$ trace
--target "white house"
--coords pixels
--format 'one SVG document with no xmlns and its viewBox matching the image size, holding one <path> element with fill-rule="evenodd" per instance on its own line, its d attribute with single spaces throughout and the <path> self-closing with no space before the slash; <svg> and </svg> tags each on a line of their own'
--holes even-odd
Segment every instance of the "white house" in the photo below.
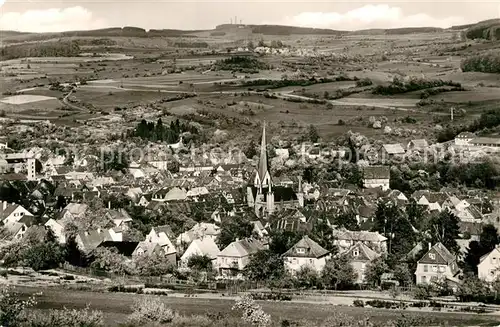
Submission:
<svg viewBox="0 0 500 327">
<path fill-rule="evenodd" d="M 150 232 L 146 237 L 146 241 L 152 243 L 157 243 L 164 249 L 165 253 L 169 254 L 177 252 L 175 247 L 172 243 L 170 239 L 173 235 L 171 228 L 167 225 L 162 226 L 153 227 Z"/>
<path fill-rule="evenodd" d="M 476 138 L 475 134 L 468 132 L 463 132 L 461 133 L 455 137 L 454 142 L 456 146 L 469 146 L 471 141 L 475 138 Z"/>
<path fill-rule="evenodd" d="M 498 245 L 490 252 L 486 254 L 480 258 L 480 262 L 477 267 L 478 269 L 478 278 L 487 282 L 492 282 L 496 280 L 500 274 L 500 249 Z"/>
<path fill-rule="evenodd" d="M 10 223 L 15 223 L 19 221 L 20 219 L 26 215 L 31 215 L 31 213 L 26 209 L 20 205 L 14 203 L 10 204 L 8 202 L 4 201 L 1 203 L 0 210 L 0 221 L 4 223 L 6 225 Z"/>
<path fill-rule="evenodd" d="M 242 272 L 250 260 L 250 256 L 260 250 L 264 250 L 264 246 L 259 240 L 248 238 L 246 239 L 234 241 L 221 251 L 217 257 L 217 267 L 221 276 L 228 278 L 233 277 L 238 278 L 242 278 Z"/>
<path fill-rule="evenodd" d="M 306 266 L 308 266 L 317 271 L 322 271 L 327 261 L 330 257 L 330 252 L 311 239 L 306 235 L 283 255 L 285 267 L 288 271 L 294 273 Z"/>
<path fill-rule="evenodd" d="M 65 227 L 65 225 L 61 220 L 57 221 L 51 218 L 43 225 L 46 227 L 50 228 L 53 232 L 60 244 L 65 244 L 66 242 Z"/>
<path fill-rule="evenodd" d="M 212 261 L 212 266 L 216 269 L 216 261 L 217 257 L 220 252 L 218 247 L 212 238 L 208 237 L 202 237 L 204 238 L 194 240 L 185 251 L 180 260 L 181 262 L 181 266 L 186 267 L 189 260 L 192 256 L 196 255 L 205 256 L 209 257 Z"/>
<path fill-rule="evenodd" d="M 437 243 L 429 249 L 429 251 L 418 261 L 416 270 L 415 272 L 417 285 L 426 284 L 442 279 L 455 280 L 455 276 L 459 273 L 459 269 L 456 256 L 455 256 L 441 243 Z"/>
<path fill-rule="evenodd" d="M 363 168 L 363 186 L 366 188 L 382 188 L 382 190 L 388 190 L 390 182 L 390 168 L 387 166 L 368 166 Z"/>
</svg>

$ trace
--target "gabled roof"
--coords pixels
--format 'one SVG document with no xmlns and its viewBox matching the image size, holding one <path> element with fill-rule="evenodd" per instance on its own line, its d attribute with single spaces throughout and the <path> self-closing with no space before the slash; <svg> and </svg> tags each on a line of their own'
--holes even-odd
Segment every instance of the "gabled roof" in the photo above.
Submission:
<svg viewBox="0 0 500 327">
<path fill-rule="evenodd" d="M 464 132 L 460 133 L 460 134 L 456 136 L 456 138 L 469 139 L 469 138 L 471 139 L 476 137 L 477 136 L 473 133 L 469 132 Z"/>
<path fill-rule="evenodd" d="M 83 214 L 87 211 L 88 207 L 88 205 L 87 204 L 75 203 L 69 203 L 64 209 L 73 215 L 78 216 Z"/>
<path fill-rule="evenodd" d="M 416 148 L 424 148 L 428 147 L 428 143 L 427 140 L 423 139 L 414 139 L 416 140 L 411 140 L 410 143 Z"/>
<path fill-rule="evenodd" d="M 494 252 L 495 252 L 500 255 L 500 247 L 497 245 L 493 250 L 484 255 L 480 258 L 480 263 L 481 263 L 487 258 Z"/>
<path fill-rule="evenodd" d="M 306 235 L 298 242 L 291 248 L 282 255 L 285 257 L 293 257 L 314 258 L 318 259 L 325 256 L 329 254 L 330 252 L 319 245 L 318 243 L 311 239 Z"/>
<path fill-rule="evenodd" d="M 339 230 L 334 230 L 333 233 L 335 237 L 339 240 L 357 241 L 368 242 L 382 242 L 387 240 L 387 238 L 377 232 L 361 231 L 351 231 L 344 229 Z"/>
<path fill-rule="evenodd" d="M 367 166 L 363 168 L 363 175 L 364 179 L 390 179 L 390 168 L 387 166 Z"/>
<path fill-rule="evenodd" d="M 139 242 L 133 252 L 133 255 L 136 255 L 138 250 L 141 249 L 144 251 L 144 255 L 150 256 L 151 255 L 156 251 L 154 250 L 161 250 L 161 248 L 160 244 L 154 242 L 142 241 L 140 242 Z"/>
<path fill-rule="evenodd" d="M 251 238 L 246 238 L 246 239 L 235 241 L 230 244 L 220 252 L 218 256 L 238 257 L 239 258 L 245 257 L 255 253 L 264 248 L 263 244 L 259 241 Z"/>
<path fill-rule="evenodd" d="M 357 242 L 357 243 L 347 250 L 342 254 L 348 256 L 351 260 L 356 261 L 371 261 L 381 256 L 381 255 L 370 248 L 362 242 Z"/>
<path fill-rule="evenodd" d="M 265 124 L 264 122 L 263 129 L 261 143 L 260 154 L 257 172 L 259 177 L 259 179 L 262 183 L 266 175 L 266 172 L 270 174 L 269 169 L 269 165 L 267 153 L 267 146 L 265 128 Z"/>
<path fill-rule="evenodd" d="M 207 256 L 212 259 L 215 259 L 220 252 L 219 248 L 211 237 L 202 237 L 204 238 L 197 239 L 192 242 L 189 247 L 194 246 L 192 247 L 196 247 L 201 250 L 202 254 Z"/>
<path fill-rule="evenodd" d="M 153 227 L 154 231 L 158 234 L 163 233 L 165 233 L 166 236 L 170 238 L 174 236 L 174 234 L 170 226 L 168 225 L 161 225 L 163 226 L 159 226 Z"/>
<path fill-rule="evenodd" d="M 444 264 L 448 265 L 456 261 L 456 258 L 442 243 L 438 242 L 418 261 L 418 263 L 431 264 Z M 436 254 L 435 259 L 432 259 L 429 254 Z"/>
<path fill-rule="evenodd" d="M 385 151 L 389 154 L 393 155 L 394 154 L 403 154 L 405 153 L 405 149 L 403 147 L 400 143 L 395 143 L 397 144 L 384 144 L 383 147 Z"/>
</svg>

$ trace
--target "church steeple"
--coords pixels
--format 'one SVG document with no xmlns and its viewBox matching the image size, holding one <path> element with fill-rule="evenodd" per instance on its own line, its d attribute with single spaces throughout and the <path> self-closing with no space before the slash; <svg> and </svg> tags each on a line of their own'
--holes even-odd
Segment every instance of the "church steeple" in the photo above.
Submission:
<svg viewBox="0 0 500 327">
<path fill-rule="evenodd" d="M 267 152 L 266 132 L 265 121 L 263 125 L 263 130 L 261 142 L 260 154 L 256 179 L 256 183 L 259 188 L 266 187 L 271 187 L 271 181 L 269 167 Z"/>
</svg>

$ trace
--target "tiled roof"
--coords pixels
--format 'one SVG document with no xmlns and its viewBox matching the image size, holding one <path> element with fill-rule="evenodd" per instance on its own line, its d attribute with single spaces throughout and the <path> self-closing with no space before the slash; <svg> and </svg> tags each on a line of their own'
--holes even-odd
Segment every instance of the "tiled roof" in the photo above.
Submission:
<svg viewBox="0 0 500 327">
<path fill-rule="evenodd" d="M 363 173 L 364 179 L 389 179 L 390 177 L 390 168 L 387 166 L 368 166 L 363 168 Z"/>
<path fill-rule="evenodd" d="M 339 240 L 359 241 L 374 242 L 382 242 L 387 240 L 387 238 L 377 232 L 360 231 L 338 230 L 334 230 L 333 233 L 337 238 Z"/>
<path fill-rule="evenodd" d="M 401 144 L 397 143 L 395 144 L 384 144 L 383 147 L 385 151 L 389 154 L 404 154 L 405 152 L 405 150 Z"/>
<path fill-rule="evenodd" d="M 241 240 L 235 241 L 233 242 L 220 252 L 219 256 L 239 257 L 243 257 L 248 256 L 255 253 L 264 248 L 262 243 L 254 239 L 249 238 Z"/>
<path fill-rule="evenodd" d="M 371 261 L 381 256 L 381 255 L 370 248 L 362 242 L 357 242 L 357 243 L 343 253 L 343 255 L 347 255 L 351 260 L 366 261 Z"/>
<path fill-rule="evenodd" d="M 325 256 L 329 254 L 330 252 L 319 245 L 318 243 L 311 239 L 306 235 L 298 242 L 291 248 L 282 255 L 285 257 L 293 257 L 316 258 L 320 258 Z"/>
</svg>

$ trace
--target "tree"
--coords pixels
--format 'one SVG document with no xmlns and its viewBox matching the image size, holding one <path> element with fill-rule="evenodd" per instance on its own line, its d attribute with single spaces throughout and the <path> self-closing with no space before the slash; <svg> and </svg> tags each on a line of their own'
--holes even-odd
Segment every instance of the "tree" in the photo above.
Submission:
<svg viewBox="0 0 500 327">
<path fill-rule="evenodd" d="M 281 256 L 274 253 L 269 250 L 260 250 L 251 256 L 250 260 L 245 269 L 245 276 L 251 280 L 256 281 L 274 281 L 278 280 L 283 277 L 285 271 L 283 259 Z"/>
<path fill-rule="evenodd" d="M 311 124 L 312 125 L 309 125 L 307 133 L 307 139 L 312 142 L 315 143 L 319 140 L 319 135 L 317 130 L 315 126 Z"/>
<path fill-rule="evenodd" d="M 331 252 L 336 252 L 336 248 L 334 244 L 335 238 L 332 228 L 328 225 L 326 221 L 326 217 L 323 219 L 317 219 L 313 226 L 313 227 L 309 236 L 321 246 L 327 250 Z"/>
<path fill-rule="evenodd" d="M 220 249 L 224 248 L 237 239 L 242 239 L 247 238 L 251 236 L 254 228 L 253 224 L 244 217 L 238 215 L 230 220 L 224 222 L 221 227 L 221 231 L 219 236 L 217 240 Z"/>
<path fill-rule="evenodd" d="M 379 286 L 381 282 L 381 277 L 383 273 L 387 272 L 389 268 L 388 267 L 384 259 L 385 258 L 379 257 L 371 262 L 366 266 L 365 275 L 365 282 L 368 284 L 372 285 Z"/>
<path fill-rule="evenodd" d="M 373 229 L 385 236 L 388 240 L 388 253 L 396 259 L 399 259 L 408 253 L 413 248 L 416 238 L 415 234 L 404 212 L 392 202 L 379 202 L 376 210 Z"/>
<path fill-rule="evenodd" d="M 173 273 L 175 269 L 174 265 L 169 261 L 167 256 L 162 253 L 154 252 L 153 254 L 140 256 L 135 263 L 135 268 L 138 274 L 142 276 L 161 276 L 169 273 Z M 120 269 L 120 263 L 116 262 L 118 268 Z M 124 272 L 128 270 L 125 266 Z M 115 265 L 115 263 L 112 264 Z"/>
<path fill-rule="evenodd" d="M 400 263 L 395 266 L 393 271 L 395 280 L 399 282 L 400 284 L 404 286 L 411 285 L 413 280 L 413 276 L 411 271 L 409 269 L 408 265 L 405 263 Z"/>
<path fill-rule="evenodd" d="M 91 266 L 92 268 L 106 271 L 111 273 L 122 274 L 129 273 L 130 269 L 125 263 L 127 259 L 123 255 L 119 254 L 115 248 L 109 248 L 99 247 L 92 252 Z"/>
<path fill-rule="evenodd" d="M 459 238 L 460 229 L 459 228 L 459 218 L 454 214 L 447 209 L 431 218 L 429 229 L 430 230 L 431 238 L 433 244 L 440 242 L 445 246 L 448 250 L 457 255 L 459 254 L 460 248 L 455 240 Z"/>
<path fill-rule="evenodd" d="M 272 230 L 269 234 L 269 250 L 276 255 L 280 255 L 284 253 L 290 249 L 294 245 L 301 240 L 304 234 L 297 232 L 276 230 Z"/>
<path fill-rule="evenodd" d="M 212 259 L 206 255 L 192 255 L 188 260 L 187 265 L 189 268 L 194 270 L 201 271 L 211 271 L 212 269 Z"/>
<path fill-rule="evenodd" d="M 255 48 L 255 46 L 253 42 L 253 41 L 250 40 L 247 44 L 247 48 L 251 51 Z"/>
<path fill-rule="evenodd" d="M 255 141 L 252 139 L 244 151 L 245 156 L 249 159 L 253 158 L 257 153 Z"/>
<path fill-rule="evenodd" d="M 88 262 L 87 261 L 87 257 L 81 252 L 75 239 L 75 235 L 70 235 L 66 241 L 64 253 L 65 253 L 65 261 L 74 266 L 83 267 L 87 266 Z"/>
<path fill-rule="evenodd" d="M 325 266 L 322 272 L 321 277 L 323 285 L 328 288 L 334 288 L 336 291 L 339 287 L 342 288 L 346 288 L 352 285 L 356 278 L 356 274 L 347 256 L 338 256 L 327 261 Z"/>
<path fill-rule="evenodd" d="M 359 230 L 359 226 L 356 218 L 354 213 L 351 211 L 347 211 L 349 212 L 344 212 L 339 214 L 335 216 L 334 221 L 335 225 L 346 228 L 347 230 L 354 231 Z"/>
<path fill-rule="evenodd" d="M 299 287 L 310 289 L 319 286 L 320 282 L 320 280 L 317 271 L 313 268 L 307 265 L 304 265 L 296 272 L 295 277 L 295 282 L 298 288 Z"/>
<path fill-rule="evenodd" d="M 477 276 L 477 266 L 479 263 L 482 256 L 490 252 L 500 243 L 500 239 L 496 228 L 492 224 L 488 224 L 483 226 L 482 231 L 480 235 L 480 241 L 470 241 L 467 252 L 462 263 L 462 267 L 466 273 L 470 273 Z"/>
</svg>

